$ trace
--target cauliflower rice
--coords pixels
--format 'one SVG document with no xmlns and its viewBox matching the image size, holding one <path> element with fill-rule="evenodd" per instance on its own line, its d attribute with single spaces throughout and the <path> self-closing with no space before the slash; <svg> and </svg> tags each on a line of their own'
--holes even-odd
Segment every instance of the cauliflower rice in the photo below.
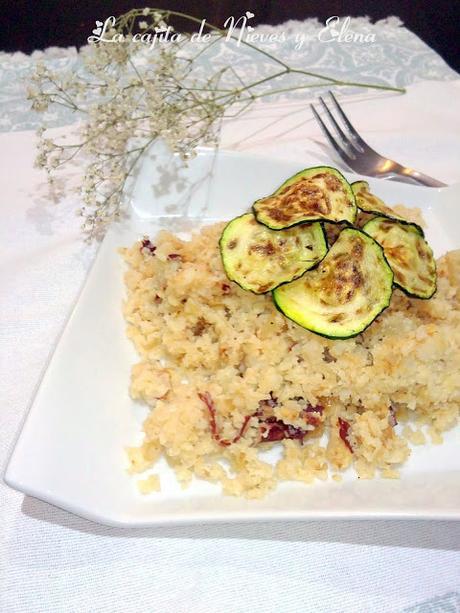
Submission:
<svg viewBox="0 0 460 613">
<path fill-rule="evenodd" d="M 260 499 L 284 480 L 310 483 L 330 477 L 340 481 L 339 473 L 351 466 L 360 478 L 398 477 L 398 468 L 411 454 L 408 441 L 417 445 L 429 441 L 442 442 L 441 433 L 456 424 L 460 402 L 460 251 L 450 252 L 438 261 L 438 291 L 430 301 L 411 299 L 395 288 L 390 306 L 363 334 L 349 340 L 330 340 L 313 334 L 285 318 L 274 306 L 270 295 L 255 295 L 228 281 L 221 263 L 218 242 L 224 223 L 207 226 L 186 242 L 163 230 L 153 244 L 146 239 L 122 251 L 128 267 L 126 275 L 127 298 L 124 309 L 129 335 L 141 358 L 132 369 L 131 396 L 144 402 L 152 409 L 144 423 L 145 438 L 141 447 L 128 449 L 132 472 L 142 473 L 164 455 L 184 488 L 195 477 L 221 484 L 224 494 Z M 155 474 L 140 482 L 142 493 L 160 489 L 159 479 Z M 278 460 L 270 463 L 262 456 L 276 444 L 281 450 Z"/>
</svg>

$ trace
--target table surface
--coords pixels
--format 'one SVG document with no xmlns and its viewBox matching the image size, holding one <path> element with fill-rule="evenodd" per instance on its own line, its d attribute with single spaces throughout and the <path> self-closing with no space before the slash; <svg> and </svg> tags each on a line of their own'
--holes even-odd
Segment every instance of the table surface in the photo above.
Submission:
<svg viewBox="0 0 460 613">
<path fill-rule="evenodd" d="M 22 495 L 0 484 L 1 532 L 0 611 L 265 611 L 404 611 L 423 612 L 460 611 L 460 527 L 455 522 L 353 521 L 206 525 L 138 530 L 123 530 L 95 525 L 34 499 Z M 76 51 L 58 49 L 29 56 L 0 54 L 0 173 L 2 189 L 1 259 L 1 383 L 2 394 L 0 461 L 4 465 L 46 362 L 94 257 L 96 247 L 82 243 L 77 215 L 78 201 L 72 189 L 78 185 L 81 169 L 76 165 L 64 173 L 60 182 L 65 195 L 59 206 L 51 201 L 43 174 L 33 168 L 35 134 L 39 118 L 27 108 L 24 79 L 39 57 L 61 68 L 79 61 Z M 303 51 L 286 41 L 275 49 L 279 56 L 303 66 L 346 74 L 348 78 L 375 78 L 410 87 L 405 95 L 347 90 L 340 97 L 353 121 L 373 147 L 392 157 L 449 183 L 460 181 L 460 150 L 458 146 L 460 95 L 460 78 L 437 55 L 393 18 L 372 26 L 366 19 L 351 20 L 350 28 L 377 35 L 374 45 L 318 44 L 317 33 L 321 26 L 316 22 L 289 22 L 275 28 L 260 26 L 259 32 L 305 33 L 306 41 Z M 303 164 L 336 163 L 309 113 L 306 94 L 295 93 L 255 106 L 248 115 L 224 123 L 221 147 L 301 160 Z M 57 133 L 68 133 L 73 116 L 50 113 L 47 119 Z M 245 58 L 247 70 L 254 71 L 254 58 Z"/>
</svg>

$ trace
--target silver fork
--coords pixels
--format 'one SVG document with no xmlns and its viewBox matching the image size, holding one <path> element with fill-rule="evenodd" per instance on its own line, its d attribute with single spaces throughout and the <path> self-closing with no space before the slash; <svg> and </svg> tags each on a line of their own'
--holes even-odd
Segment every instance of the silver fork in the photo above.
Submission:
<svg viewBox="0 0 460 613">
<path fill-rule="evenodd" d="M 336 133 L 336 139 L 332 134 L 318 113 L 313 104 L 310 105 L 314 115 L 329 142 L 349 168 L 360 174 L 383 178 L 387 178 L 424 185 L 430 187 L 444 187 L 446 184 L 413 169 L 404 166 L 379 154 L 366 143 L 353 126 L 337 101 L 333 93 L 329 91 L 332 102 L 342 122 L 342 127 L 336 120 L 330 109 L 322 97 L 318 98 L 326 114 Z"/>
</svg>

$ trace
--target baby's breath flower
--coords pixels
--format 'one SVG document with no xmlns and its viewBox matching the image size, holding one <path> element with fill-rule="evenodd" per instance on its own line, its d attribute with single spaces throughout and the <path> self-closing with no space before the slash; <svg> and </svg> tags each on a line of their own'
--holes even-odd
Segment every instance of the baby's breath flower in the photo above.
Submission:
<svg viewBox="0 0 460 613">
<path fill-rule="evenodd" d="M 231 107 L 242 102 L 252 103 L 257 97 L 255 87 L 262 81 L 266 89 L 270 77 L 244 85 L 232 66 L 220 68 L 210 75 L 193 59 L 196 51 L 192 44 L 188 46 L 181 40 L 158 43 L 153 52 L 148 46 L 134 41 L 134 28 L 139 18 L 138 29 L 153 36 L 156 30 L 173 30 L 168 18 L 175 12 L 146 9 L 134 9 L 119 17 L 111 30 L 104 36 L 117 42 L 99 41 L 81 50 L 83 67 L 79 72 L 61 73 L 52 72 L 43 62 L 37 64 L 26 94 L 34 110 L 41 112 L 56 104 L 65 106 L 81 116 L 82 120 L 75 142 L 66 144 L 47 138 L 44 126 L 37 131 L 37 148 L 36 165 L 45 171 L 51 182 L 55 171 L 79 156 L 87 160 L 80 190 L 82 204 L 78 212 L 83 217 L 82 229 L 89 239 L 101 237 L 108 223 L 123 216 L 124 190 L 127 179 L 132 175 L 139 159 L 156 140 L 161 139 L 186 163 L 195 156 L 198 144 L 217 145 L 222 118 Z M 225 34 L 215 28 L 210 45 Z M 322 85 L 324 80 L 341 84 L 345 82 L 323 77 Z M 279 78 L 279 62 L 275 74 Z"/>
<path fill-rule="evenodd" d="M 43 112 L 47 110 L 50 102 L 48 97 L 44 96 L 37 96 L 33 98 L 32 104 L 31 106 L 32 110 L 39 112 Z"/>
</svg>

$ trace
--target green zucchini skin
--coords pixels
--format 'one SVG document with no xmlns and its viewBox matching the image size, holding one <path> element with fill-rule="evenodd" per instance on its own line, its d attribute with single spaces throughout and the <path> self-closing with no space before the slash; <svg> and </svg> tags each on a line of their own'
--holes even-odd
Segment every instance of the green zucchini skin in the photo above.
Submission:
<svg viewBox="0 0 460 613">
<path fill-rule="evenodd" d="M 326 166 L 319 166 L 302 170 L 288 179 L 271 195 L 256 201 L 253 205 L 254 214 L 259 222 L 274 230 L 280 230 L 304 223 L 319 221 L 327 221 L 333 223 L 340 223 L 353 224 L 357 215 L 357 209 L 354 192 L 346 179 L 337 169 Z M 307 207 L 303 213 L 298 207 Z M 307 212 L 309 206 L 311 211 Z"/>
<path fill-rule="evenodd" d="M 301 276 L 306 270 L 318 265 L 327 253 L 327 244 L 323 226 L 318 223 L 306 224 L 302 226 L 281 231 L 274 231 L 257 222 L 252 213 L 247 213 L 230 221 L 223 230 L 219 243 L 221 257 L 224 269 L 228 278 L 236 283 L 243 289 L 257 294 L 268 293 L 278 286 Z"/>
<path fill-rule="evenodd" d="M 370 326 L 374 323 L 375 319 L 368 324 L 359 332 L 352 333 L 346 336 L 337 336 L 329 335 L 325 332 L 321 332 L 308 328 L 304 328 L 307 330 L 323 338 L 331 340 L 346 340 L 354 338 L 365 332 Z M 276 308 L 283 316 L 292 321 L 296 324 L 300 325 L 298 322 L 287 315 L 278 304 L 274 295 L 273 296 L 273 301 Z M 380 312 L 376 317 L 377 317 L 387 309 L 390 303 L 388 303 Z M 275 295 L 275 290 L 271 293 Z"/>
<path fill-rule="evenodd" d="M 400 223 L 414 226 L 422 237 L 424 236 L 424 232 L 421 226 L 402 217 L 395 212 L 378 197 L 371 193 L 369 185 L 367 181 L 362 180 L 350 183 L 355 196 L 356 202 L 358 209 L 365 213 L 387 218 L 396 221 Z"/>
<path fill-rule="evenodd" d="M 437 290 L 437 283 L 435 286 L 431 294 L 430 295 L 422 296 L 418 294 L 412 293 L 408 290 L 402 286 L 397 283 L 393 283 L 395 284 L 393 285 L 399 289 L 410 298 L 414 298 L 420 300 L 428 300 L 434 296 Z"/>
<path fill-rule="evenodd" d="M 356 196 L 357 190 L 363 188 L 369 191 L 370 191 L 370 187 L 368 182 L 364 180 L 360 180 L 353 182 L 350 184 Z"/>
<path fill-rule="evenodd" d="M 340 234 L 338 238 L 318 267 L 292 282 L 275 289 L 272 294 L 275 306 L 287 317 L 305 329 L 330 339 L 348 339 L 361 334 L 390 304 L 392 293 L 393 273 L 384 255 L 383 249 L 376 241 L 359 229 L 346 228 Z"/>
<path fill-rule="evenodd" d="M 423 236 L 419 234 L 418 227 L 414 224 L 402 224 L 397 221 L 391 220 L 384 217 L 375 217 L 364 225 L 363 230 L 381 245 L 383 249 L 388 262 L 394 273 L 394 285 L 412 298 L 429 299 L 433 296 L 437 288 L 437 279 L 436 264 L 432 250 Z"/>
</svg>

